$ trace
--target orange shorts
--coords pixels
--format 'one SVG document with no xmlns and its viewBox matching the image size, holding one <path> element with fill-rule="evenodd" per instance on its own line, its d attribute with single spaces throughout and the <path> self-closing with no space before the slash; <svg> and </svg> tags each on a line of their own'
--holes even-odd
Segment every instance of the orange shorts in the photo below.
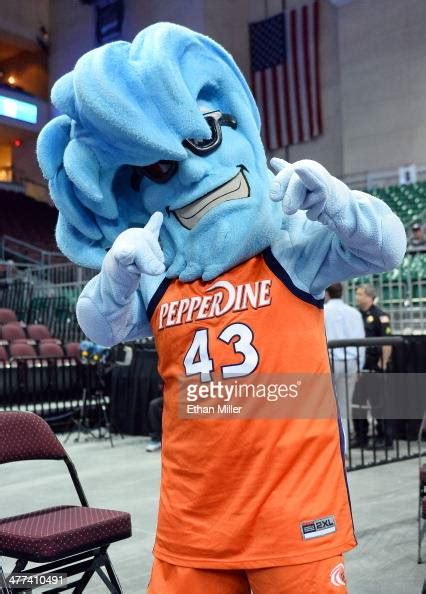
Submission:
<svg viewBox="0 0 426 594">
<path fill-rule="evenodd" d="M 344 572 L 343 555 L 305 564 L 245 570 L 196 569 L 173 565 L 158 559 L 154 560 L 150 581 L 147 594 L 251 594 L 301 594 L 347 594 L 346 581 Z"/>
</svg>

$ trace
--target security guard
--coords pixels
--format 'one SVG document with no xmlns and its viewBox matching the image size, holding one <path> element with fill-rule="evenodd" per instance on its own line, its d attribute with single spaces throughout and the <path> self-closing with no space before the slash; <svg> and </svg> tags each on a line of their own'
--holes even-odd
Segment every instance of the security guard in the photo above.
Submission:
<svg viewBox="0 0 426 594">
<path fill-rule="evenodd" d="M 363 317 L 366 337 L 383 337 L 391 335 L 390 320 L 388 315 L 374 304 L 376 293 L 374 287 L 370 285 L 363 285 L 356 290 L 356 301 Z M 364 371 L 375 373 L 386 371 L 392 351 L 392 346 L 368 346 L 366 352 Z M 364 376 L 365 380 L 360 382 L 354 396 L 354 405 L 365 405 L 368 399 L 374 412 L 379 413 L 379 407 L 378 400 L 380 396 L 374 388 L 372 390 L 372 383 L 368 381 L 368 376 Z M 388 448 L 393 447 L 393 429 L 391 421 L 377 418 L 375 439 L 371 449 Z M 356 447 L 366 447 L 368 443 L 368 421 L 366 417 L 362 418 L 358 409 L 353 416 L 355 439 L 351 446 Z"/>
</svg>

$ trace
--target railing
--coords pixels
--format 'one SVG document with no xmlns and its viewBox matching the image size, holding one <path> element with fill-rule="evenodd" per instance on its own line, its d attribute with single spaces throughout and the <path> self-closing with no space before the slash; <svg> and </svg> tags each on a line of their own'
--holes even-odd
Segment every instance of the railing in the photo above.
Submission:
<svg viewBox="0 0 426 594">
<path fill-rule="evenodd" d="M 79 267 L 69 262 L 55 264 L 42 266 L 27 266 L 19 275 L 21 279 L 34 284 L 41 288 L 42 286 L 47 292 L 50 288 L 57 295 L 56 291 L 73 287 L 81 290 L 84 286 L 97 272 L 91 269 Z"/>
<path fill-rule="evenodd" d="M 355 470 L 413 458 L 419 455 L 418 431 L 425 411 L 426 375 L 426 336 L 394 337 L 332 341 L 328 343 L 334 384 L 346 438 L 346 470 Z M 149 400 L 158 395 L 159 380 L 156 354 L 150 343 L 132 344 L 134 353 L 130 366 L 115 364 L 114 356 L 108 365 L 84 365 L 74 359 L 67 357 L 53 359 L 45 358 L 18 359 L 0 363 L 0 410 L 32 410 L 46 417 L 54 417 L 77 408 L 81 401 L 84 389 L 89 395 L 98 391 L 108 396 L 111 403 L 111 415 L 116 427 L 124 433 L 145 433 L 149 430 L 147 414 Z M 363 369 L 363 349 L 370 348 L 380 349 L 384 346 L 392 347 L 391 362 L 385 370 L 379 361 L 376 369 Z M 353 443 L 357 436 L 360 443 Z"/>
<path fill-rule="evenodd" d="M 75 266 L 71 263 L 57 264 L 49 266 L 17 265 L 4 262 L 2 266 L 5 276 L 0 282 L 0 307 L 10 308 L 16 312 L 18 319 L 26 323 L 39 323 L 47 325 L 54 336 L 65 342 L 82 340 L 84 336 L 78 325 L 75 312 L 77 300 L 85 284 L 95 275 L 96 271 Z"/>
<path fill-rule="evenodd" d="M 111 421 L 116 429 L 128 434 L 148 434 L 148 406 L 151 399 L 158 396 L 160 384 L 157 368 L 157 357 L 151 341 L 145 340 L 132 345 L 131 363 L 124 363 L 119 353 L 120 347 L 112 349 L 106 361 L 96 364 L 84 364 L 78 360 L 70 357 L 49 358 L 41 357 L 17 358 L 4 362 L 0 361 L 0 410 L 30 410 L 56 423 L 61 416 L 71 418 L 66 414 L 73 411 L 77 413 L 85 397 L 88 402 L 101 401 L 104 405 L 110 404 Z"/>
<path fill-rule="evenodd" d="M 352 470 L 418 457 L 419 455 L 418 432 L 426 407 L 424 396 L 426 392 L 426 336 L 390 336 L 388 337 L 345 340 L 331 340 L 328 344 L 334 384 L 345 436 L 347 469 Z M 391 360 L 385 369 L 383 362 L 382 347 L 392 347 Z M 377 359 L 377 365 L 364 364 L 366 350 Z"/>
<path fill-rule="evenodd" d="M 333 380 L 346 437 L 346 470 L 356 470 L 409 459 L 419 456 L 418 432 L 425 409 L 424 395 L 426 391 L 426 359 L 422 356 L 426 351 L 426 337 L 394 337 L 364 339 L 329 342 Z M 147 344 L 133 344 L 133 358 L 130 366 L 115 364 L 115 357 L 106 365 L 84 365 L 72 358 L 66 357 L 54 359 L 44 358 L 17 359 L 0 365 L 0 410 L 31 410 L 47 418 L 55 418 L 71 410 L 76 410 L 81 402 L 84 390 L 89 396 L 98 392 L 106 396 L 111 404 L 111 418 L 117 429 L 130 434 L 146 434 L 149 430 L 147 413 L 149 401 L 158 395 L 159 381 L 156 352 Z M 362 349 L 392 346 L 392 364 L 385 370 L 362 370 Z M 356 436 L 360 443 L 354 443 Z"/>
<path fill-rule="evenodd" d="M 51 265 L 65 262 L 66 258 L 59 252 L 55 252 L 44 250 L 34 245 L 4 234 L 1 240 L 1 255 L 3 259 L 7 253 L 8 257 L 11 255 L 23 259 L 31 263 L 41 265 Z"/>
<path fill-rule="evenodd" d="M 0 270 L 2 274 L 1 282 L 11 282 L 18 280 L 40 285 L 44 287 L 52 285 L 54 289 L 70 285 L 74 285 L 82 287 L 98 272 L 94 270 L 80 267 L 70 262 L 66 262 L 42 266 L 38 264 L 17 262 L 9 260 L 0 260 Z"/>
<path fill-rule="evenodd" d="M 7 280 L 2 280 L 0 283 L 0 307 L 14 310 L 18 319 L 27 323 L 27 319 L 33 292 L 33 285 L 29 283 L 17 279 L 13 281 Z"/>
<path fill-rule="evenodd" d="M 12 282 L 0 282 L 0 307 L 9 308 L 15 311 L 18 319 L 28 324 L 33 323 L 45 324 L 54 336 L 64 342 L 78 341 L 82 340 L 84 336 L 77 322 L 75 310 L 77 300 L 82 287 L 74 285 L 44 286 L 38 286 L 32 282 L 19 279 Z"/>
<path fill-rule="evenodd" d="M 26 270 L 33 265 L 28 263 L 16 262 L 12 260 L 6 260 L 2 257 L 0 260 L 0 276 L 1 274 L 0 282 L 13 282 L 14 280 L 22 278 L 25 274 Z"/>
<path fill-rule="evenodd" d="M 5 362 L 0 362 L 0 410 L 29 410 L 49 419 L 73 410 L 79 406 L 83 393 L 83 389 L 92 392 L 99 388 L 98 366 L 90 365 L 83 365 L 74 358 L 64 357 L 62 358 L 21 358 Z"/>
</svg>

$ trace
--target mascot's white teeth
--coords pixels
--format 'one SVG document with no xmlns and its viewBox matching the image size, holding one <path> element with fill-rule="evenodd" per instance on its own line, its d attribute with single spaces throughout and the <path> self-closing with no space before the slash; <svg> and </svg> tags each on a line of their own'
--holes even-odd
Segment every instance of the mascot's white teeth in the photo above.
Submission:
<svg viewBox="0 0 426 594">
<path fill-rule="evenodd" d="M 237 175 L 227 182 L 198 199 L 183 207 L 176 210 L 172 211 L 183 226 L 188 229 L 192 229 L 197 223 L 208 211 L 224 202 L 237 199 L 249 197 L 250 193 L 250 189 L 247 180 L 241 170 Z"/>
</svg>

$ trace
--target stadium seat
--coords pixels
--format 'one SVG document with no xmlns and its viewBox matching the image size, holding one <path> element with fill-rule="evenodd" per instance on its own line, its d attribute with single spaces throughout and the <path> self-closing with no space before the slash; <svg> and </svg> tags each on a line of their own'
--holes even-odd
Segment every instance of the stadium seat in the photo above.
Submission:
<svg viewBox="0 0 426 594">
<path fill-rule="evenodd" d="M 44 341 L 39 344 L 39 353 L 41 357 L 64 357 L 64 353 L 62 347 L 58 344 L 54 342 L 46 342 Z"/>
<path fill-rule="evenodd" d="M 2 338 L 11 342 L 17 339 L 26 339 L 27 337 L 25 332 L 23 328 L 17 323 L 12 322 L 5 324 L 2 328 Z"/>
<path fill-rule="evenodd" d="M 27 328 L 28 336 L 34 340 L 39 341 L 48 338 L 53 338 L 49 330 L 46 325 L 40 324 L 29 324 Z"/>
<path fill-rule="evenodd" d="M 67 356 L 77 358 L 75 359 L 80 359 L 80 343 L 78 342 L 71 342 L 66 344 L 65 348 Z"/>
<path fill-rule="evenodd" d="M 63 505 L 38 510 L 17 516 L 0 519 L 0 555 L 17 559 L 14 572 L 31 562 L 42 564 L 30 570 L 34 573 L 45 576 L 54 566 L 67 576 L 67 588 L 60 587 L 57 592 L 73 588 L 73 592 L 83 592 L 95 571 L 101 577 L 109 592 L 119 594 L 123 592 L 113 568 L 107 550 L 111 543 L 126 539 L 131 536 L 131 515 L 125 512 L 89 507 L 88 503 L 74 466 L 63 447 L 46 422 L 36 414 L 29 412 L 0 412 L 0 434 L 4 437 L 0 442 L 0 464 L 26 460 L 60 460 L 65 462 L 77 492 L 81 505 Z M 23 490 L 29 492 L 30 484 L 23 485 Z M 83 574 L 71 583 L 70 578 Z M 0 509 L 5 509 L 4 501 Z M 75 560 L 81 561 L 76 565 Z"/>
<path fill-rule="evenodd" d="M 7 353 L 6 349 L 4 346 L 0 346 L 0 362 L 1 360 L 3 362 L 8 361 L 9 357 Z"/>
<path fill-rule="evenodd" d="M 419 182 L 414 184 L 402 186 L 391 186 L 387 188 L 372 190 L 372 193 L 387 203 L 392 209 L 401 219 L 405 225 L 408 225 L 421 217 L 426 208 L 426 182 Z"/>
<path fill-rule="evenodd" d="M 20 338 L 13 340 L 13 344 L 28 344 L 34 347 L 36 346 L 36 341 L 26 338 Z"/>
<path fill-rule="evenodd" d="M 12 309 L 6 308 L 0 308 L 0 324 L 6 324 L 12 322 L 16 322 L 18 321 L 16 315 L 16 314 Z"/>
<path fill-rule="evenodd" d="M 36 358 L 37 354 L 33 346 L 27 343 L 22 342 L 13 342 L 10 346 L 10 351 L 11 357 L 16 358 L 28 357 L 32 357 Z"/>
</svg>

